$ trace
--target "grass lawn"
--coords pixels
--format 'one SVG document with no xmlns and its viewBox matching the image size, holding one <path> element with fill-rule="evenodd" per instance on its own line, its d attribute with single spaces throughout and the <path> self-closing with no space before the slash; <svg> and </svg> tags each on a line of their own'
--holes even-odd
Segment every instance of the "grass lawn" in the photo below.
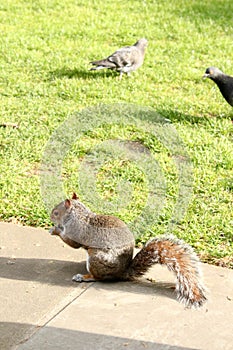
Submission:
<svg viewBox="0 0 233 350">
<path fill-rule="evenodd" d="M 78 0 L 36 0 L 32 2 L 20 0 L 2 0 L 0 6 L 1 53 L 0 58 L 0 112 L 1 170 L 0 189 L 2 199 L 0 203 L 0 220 L 18 222 L 27 225 L 47 227 L 51 225 L 41 194 L 41 161 L 47 142 L 69 117 L 85 109 L 101 104 L 127 103 L 152 108 L 163 117 L 170 120 L 184 146 L 190 160 L 193 181 L 190 201 L 184 216 L 177 221 L 172 232 L 193 246 L 202 260 L 224 266 L 233 267 L 233 237 L 232 233 L 233 219 L 233 157 L 232 146 L 233 124 L 233 109 L 224 100 L 214 83 L 209 80 L 202 80 L 206 67 L 215 66 L 233 76 L 233 54 L 232 47 L 233 27 L 232 22 L 233 0 L 221 0 L 203 1 L 199 0 L 161 1 L 143 0 L 122 1 Z M 165 204 L 153 223 L 142 230 L 138 241 L 143 243 L 151 236 L 166 232 L 176 202 L 179 189 L 179 173 L 174 165 L 173 153 L 149 129 L 143 130 L 138 124 L 128 125 L 110 120 L 100 125 L 93 126 L 74 141 L 62 164 L 62 177 L 64 190 L 68 197 L 74 190 L 80 194 L 81 199 L 95 211 L 100 211 L 101 205 L 94 203 L 85 191 L 79 191 L 78 178 L 84 160 L 89 159 L 91 152 L 102 145 L 102 153 L 109 140 L 120 140 L 136 145 L 143 145 L 149 149 L 152 163 L 156 161 L 166 182 Z M 119 211 L 109 205 L 109 213 L 117 215 L 130 224 L 143 210 L 148 197 L 148 174 L 135 163 L 123 157 L 108 158 L 101 164 L 96 175 L 96 189 L 102 199 L 102 203 L 110 203 L 119 200 L 123 203 Z M 119 81 L 115 72 L 107 71 L 89 72 L 89 61 L 106 57 L 120 47 L 131 44 L 143 37 L 147 38 L 149 42 L 143 67 Z M 125 196 L 118 192 L 118 182 L 125 182 Z M 72 138 L 72 130 L 66 130 L 64 137 Z M 131 197 L 126 201 L 128 186 L 132 190 Z"/>
</svg>

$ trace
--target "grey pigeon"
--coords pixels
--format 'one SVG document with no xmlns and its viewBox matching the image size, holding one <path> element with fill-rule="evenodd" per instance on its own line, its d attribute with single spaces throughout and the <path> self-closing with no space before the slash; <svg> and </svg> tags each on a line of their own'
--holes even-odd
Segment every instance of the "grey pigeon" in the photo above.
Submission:
<svg viewBox="0 0 233 350">
<path fill-rule="evenodd" d="M 223 73 L 222 71 L 215 67 L 211 67 L 207 68 L 205 73 L 202 78 L 209 78 L 215 82 L 220 90 L 221 94 L 230 105 L 233 106 L 233 77 L 230 76 Z"/>
<path fill-rule="evenodd" d="M 120 72 L 120 80 L 123 73 L 127 73 L 129 75 L 131 71 L 135 71 L 137 69 L 143 64 L 145 52 L 148 42 L 146 39 L 142 38 L 142 39 L 138 40 L 134 45 L 121 48 L 116 51 L 111 55 L 104 59 L 90 62 L 94 67 L 89 70 L 110 69 L 116 70 Z"/>
</svg>

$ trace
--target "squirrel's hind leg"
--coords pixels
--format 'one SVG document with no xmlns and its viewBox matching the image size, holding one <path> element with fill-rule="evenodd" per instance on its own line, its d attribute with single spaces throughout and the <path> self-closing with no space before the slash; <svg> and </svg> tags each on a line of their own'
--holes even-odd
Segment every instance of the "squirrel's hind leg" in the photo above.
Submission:
<svg viewBox="0 0 233 350">
<path fill-rule="evenodd" d="M 77 274 L 72 277 L 72 281 L 79 282 L 92 282 L 96 281 L 96 280 L 93 275 L 89 274 L 84 275 L 80 274 Z"/>
<path fill-rule="evenodd" d="M 92 282 L 96 281 L 95 277 L 91 274 L 90 269 L 90 265 L 89 260 L 90 258 L 88 253 L 87 252 L 86 268 L 88 272 L 89 273 L 84 275 L 82 274 L 77 274 L 73 276 L 72 281 L 79 282 Z"/>
</svg>

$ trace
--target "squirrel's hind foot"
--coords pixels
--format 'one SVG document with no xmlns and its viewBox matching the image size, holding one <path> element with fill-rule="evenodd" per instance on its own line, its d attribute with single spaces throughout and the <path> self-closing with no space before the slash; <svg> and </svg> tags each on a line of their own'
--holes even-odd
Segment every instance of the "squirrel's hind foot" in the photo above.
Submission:
<svg viewBox="0 0 233 350">
<path fill-rule="evenodd" d="M 97 280 L 90 274 L 83 275 L 81 274 L 77 274 L 72 277 L 72 281 L 79 282 L 93 282 Z"/>
</svg>

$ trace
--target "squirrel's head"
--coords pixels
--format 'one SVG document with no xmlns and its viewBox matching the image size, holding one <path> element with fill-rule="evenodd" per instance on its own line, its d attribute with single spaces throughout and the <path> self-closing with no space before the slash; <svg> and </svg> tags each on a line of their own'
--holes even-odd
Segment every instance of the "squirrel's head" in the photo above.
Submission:
<svg viewBox="0 0 233 350">
<path fill-rule="evenodd" d="M 70 211 L 72 206 L 72 203 L 70 199 L 66 199 L 66 200 L 57 205 L 52 211 L 51 214 L 50 218 L 52 222 L 53 222 L 57 225 L 62 225 L 65 217 L 66 217 L 67 213 L 68 215 Z"/>
</svg>

